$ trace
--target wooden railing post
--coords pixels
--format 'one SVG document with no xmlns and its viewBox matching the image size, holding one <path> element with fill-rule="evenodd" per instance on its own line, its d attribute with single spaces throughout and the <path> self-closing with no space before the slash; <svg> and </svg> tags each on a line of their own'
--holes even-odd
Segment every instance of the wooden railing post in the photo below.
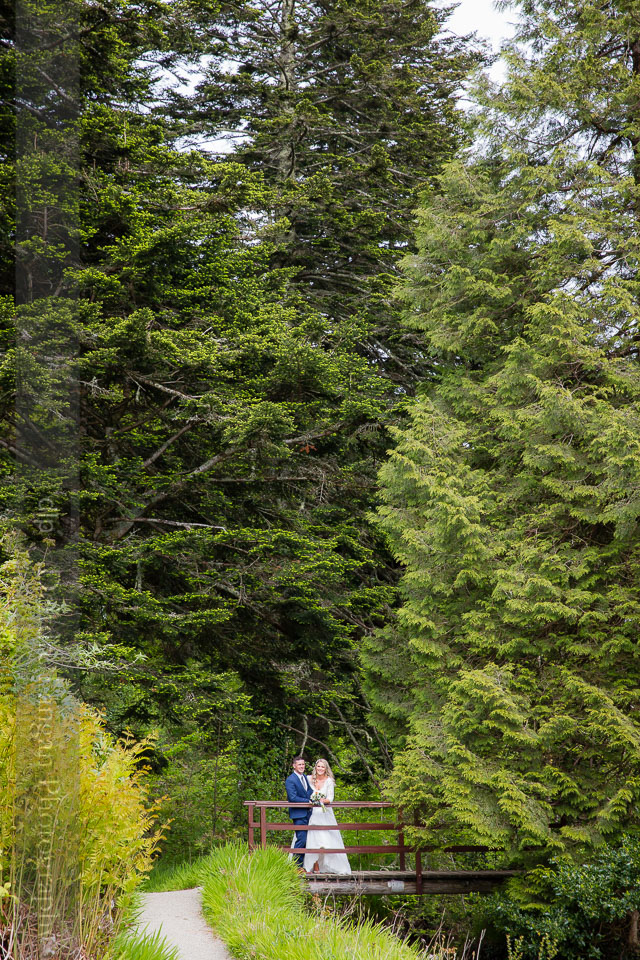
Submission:
<svg viewBox="0 0 640 960">
<path fill-rule="evenodd" d="M 416 862 L 416 891 L 417 895 L 422 895 L 422 886 L 423 882 L 422 871 L 421 850 L 417 849 L 416 850 L 415 858 Z"/>
<path fill-rule="evenodd" d="M 401 871 L 406 871 L 406 860 L 404 835 L 403 812 L 401 806 L 398 809 L 398 842 L 401 849 L 399 857 L 400 867 Z"/>
<path fill-rule="evenodd" d="M 260 808 L 260 840 L 261 848 L 264 849 L 266 848 L 266 809 L 263 805 Z"/>
<path fill-rule="evenodd" d="M 248 832 L 248 838 L 249 850 L 251 853 L 255 849 L 254 834 L 254 822 L 253 818 L 254 810 L 254 803 L 248 803 L 248 817 L 249 821 Z"/>
</svg>

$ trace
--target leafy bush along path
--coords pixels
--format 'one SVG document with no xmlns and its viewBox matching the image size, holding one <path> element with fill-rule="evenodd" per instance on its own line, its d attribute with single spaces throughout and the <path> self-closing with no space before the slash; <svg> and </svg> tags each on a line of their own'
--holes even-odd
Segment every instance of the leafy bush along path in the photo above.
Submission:
<svg viewBox="0 0 640 960">
<path fill-rule="evenodd" d="M 168 943 L 177 948 L 179 960 L 230 960 L 229 954 L 222 942 L 215 937 L 201 914 L 201 893 L 199 888 L 155 893 L 142 894 L 142 909 L 139 920 L 139 931 L 154 935 L 158 930 Z"/>
</svg>

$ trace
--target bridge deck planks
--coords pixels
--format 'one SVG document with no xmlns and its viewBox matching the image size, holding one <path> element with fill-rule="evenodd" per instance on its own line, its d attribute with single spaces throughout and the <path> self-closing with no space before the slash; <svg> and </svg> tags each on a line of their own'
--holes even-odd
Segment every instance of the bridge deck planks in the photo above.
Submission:
<svg viewBox="0 0 640 960">
<path fill-rule="evenodd" d="M 307 877 L 306 884 L 309 892 L 320 894 L 349 894 L 418 895 L 415 872 L 407 871 L 355 871 L 350 877 L 327 874 L 316 874 Z M 422 894 L 456 894 L 472 892 L 490 892 L 499 884 L 510 878 L 519 874 L 519 870 L 483 870 L 471 871 L 422 871 Z"/>
</svg>

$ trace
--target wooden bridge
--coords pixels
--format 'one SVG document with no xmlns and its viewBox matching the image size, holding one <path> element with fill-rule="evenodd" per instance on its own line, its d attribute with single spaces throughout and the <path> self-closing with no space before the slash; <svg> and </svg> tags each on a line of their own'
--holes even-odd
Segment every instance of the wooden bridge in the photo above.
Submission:
<svg viewBox="0 0 640 960">
<path fill-rule="evenodd" d="M 334 801 L 332 808 L 361 809 L 397 809 L 397 819 L 380 822 L 339 822 L 337 827 L 330 825 L 297 825 L 292 822 L 272 822 L 267 819 L 267 810 L 273 808 L 312 808 L 312 803 L 290 803 L 286 801 L 244 801 L 248 809 L 248 838 L 250 851 L 266 847 L 268 832 L 290 832 L 298 830 L 326 831 L 338 829 L 342 832 L 357 831 L 387 831 L 397 834 L 397 843 L 376 845 L 345 845 L 344 849 L 329 849 L 307 848 L 306 853 L 343 853 L 356 855 L 392 854 L 397 856 L 398 868 L 371 870 L 356 870 L 349 876 L 316 873 L 306 877 L 309 892 L 344 894 L 396 894 L 414 895 L 437 894 L 458 894 L 472 892 L 490 892 L 498 885 L 522 871 L 516 870 L 424 870 L 422 866 L 422 854 L 432 851 L 451 853 L 489 852 L 491 848 L 480 846 L 412 847 L 405 843 L 405 824 L 402 817 L 402 810 L 391 803 L 382 801 Z M 411 870 L 407 868 L 407 854 L 414 858 L 415 866 Z M 280 849 L 291 851 L 290 844 L 282 844 Z"/>
</svg>

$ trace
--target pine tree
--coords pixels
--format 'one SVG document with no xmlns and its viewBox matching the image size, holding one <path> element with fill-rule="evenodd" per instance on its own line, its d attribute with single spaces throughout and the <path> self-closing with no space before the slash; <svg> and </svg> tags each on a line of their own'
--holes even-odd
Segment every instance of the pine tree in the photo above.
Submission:
<svg viewBox="0 0 640 960">
<path fill-rule="evenodd" d="M 396 445 L 381 474 L 383 501 L 379 519 L 395 555 L 405 566 L 398 621 L 369 642 L 364 661 L 378 717 L 401 744 L 390 788 L 403 804 L 421 812 L 424 836 L 437 843 L 454 838 L 514 848 L 560 849 L 597 843 L 639 826 L 640 748 L 638 629 L 640 622 L 640 558 L 638 543 L 640 473 L 639 260 L 640 25 L 634 3 L 562 3 L 544 0 L 521 4 L 521 23 L 502 90 L 485 83 L 479 95 L 479 146 L 471 158 L 451 164 L 441 180 L 442 196 L 431 194 L 420 211 L 417 255 L 406 260 L 406 323 L 421 333 L 438 369 L 437 383 L 427 383 L 411 410 L 411 426 L 396 433 Z"/>
<path fill-rule="evenodd" d="M 397 263 L 411 241 L 414 208 L 419 190 L 427 184 L 466 136 L 457 102 L 459 90 L 471 66 L 482 57 L 469 40 L 440 32 L 451 8 L 438 8 L 428 0 L 245 0 L 223 6 L 213 15 L 205 4 L 196 31 L 206 74 L 193 93 L 172 98 L 171 110 L 183 114 L 180 135 L 206 137 L 206 142 L 227 141 L 237 161 L 262 174 L 272 189 L 272 203 L 262 226 L 276 243 L 272 263 L 292 268 L 291 289 L 297 296 L 298 309 L 322 316 L 328 345 L 350 336 L 372 369 L 410 392 L 424 371 L 424 360 L 409 331 L 397 329 L 398 310 L 390 292 L 397 275 Z"/>
</svg>

